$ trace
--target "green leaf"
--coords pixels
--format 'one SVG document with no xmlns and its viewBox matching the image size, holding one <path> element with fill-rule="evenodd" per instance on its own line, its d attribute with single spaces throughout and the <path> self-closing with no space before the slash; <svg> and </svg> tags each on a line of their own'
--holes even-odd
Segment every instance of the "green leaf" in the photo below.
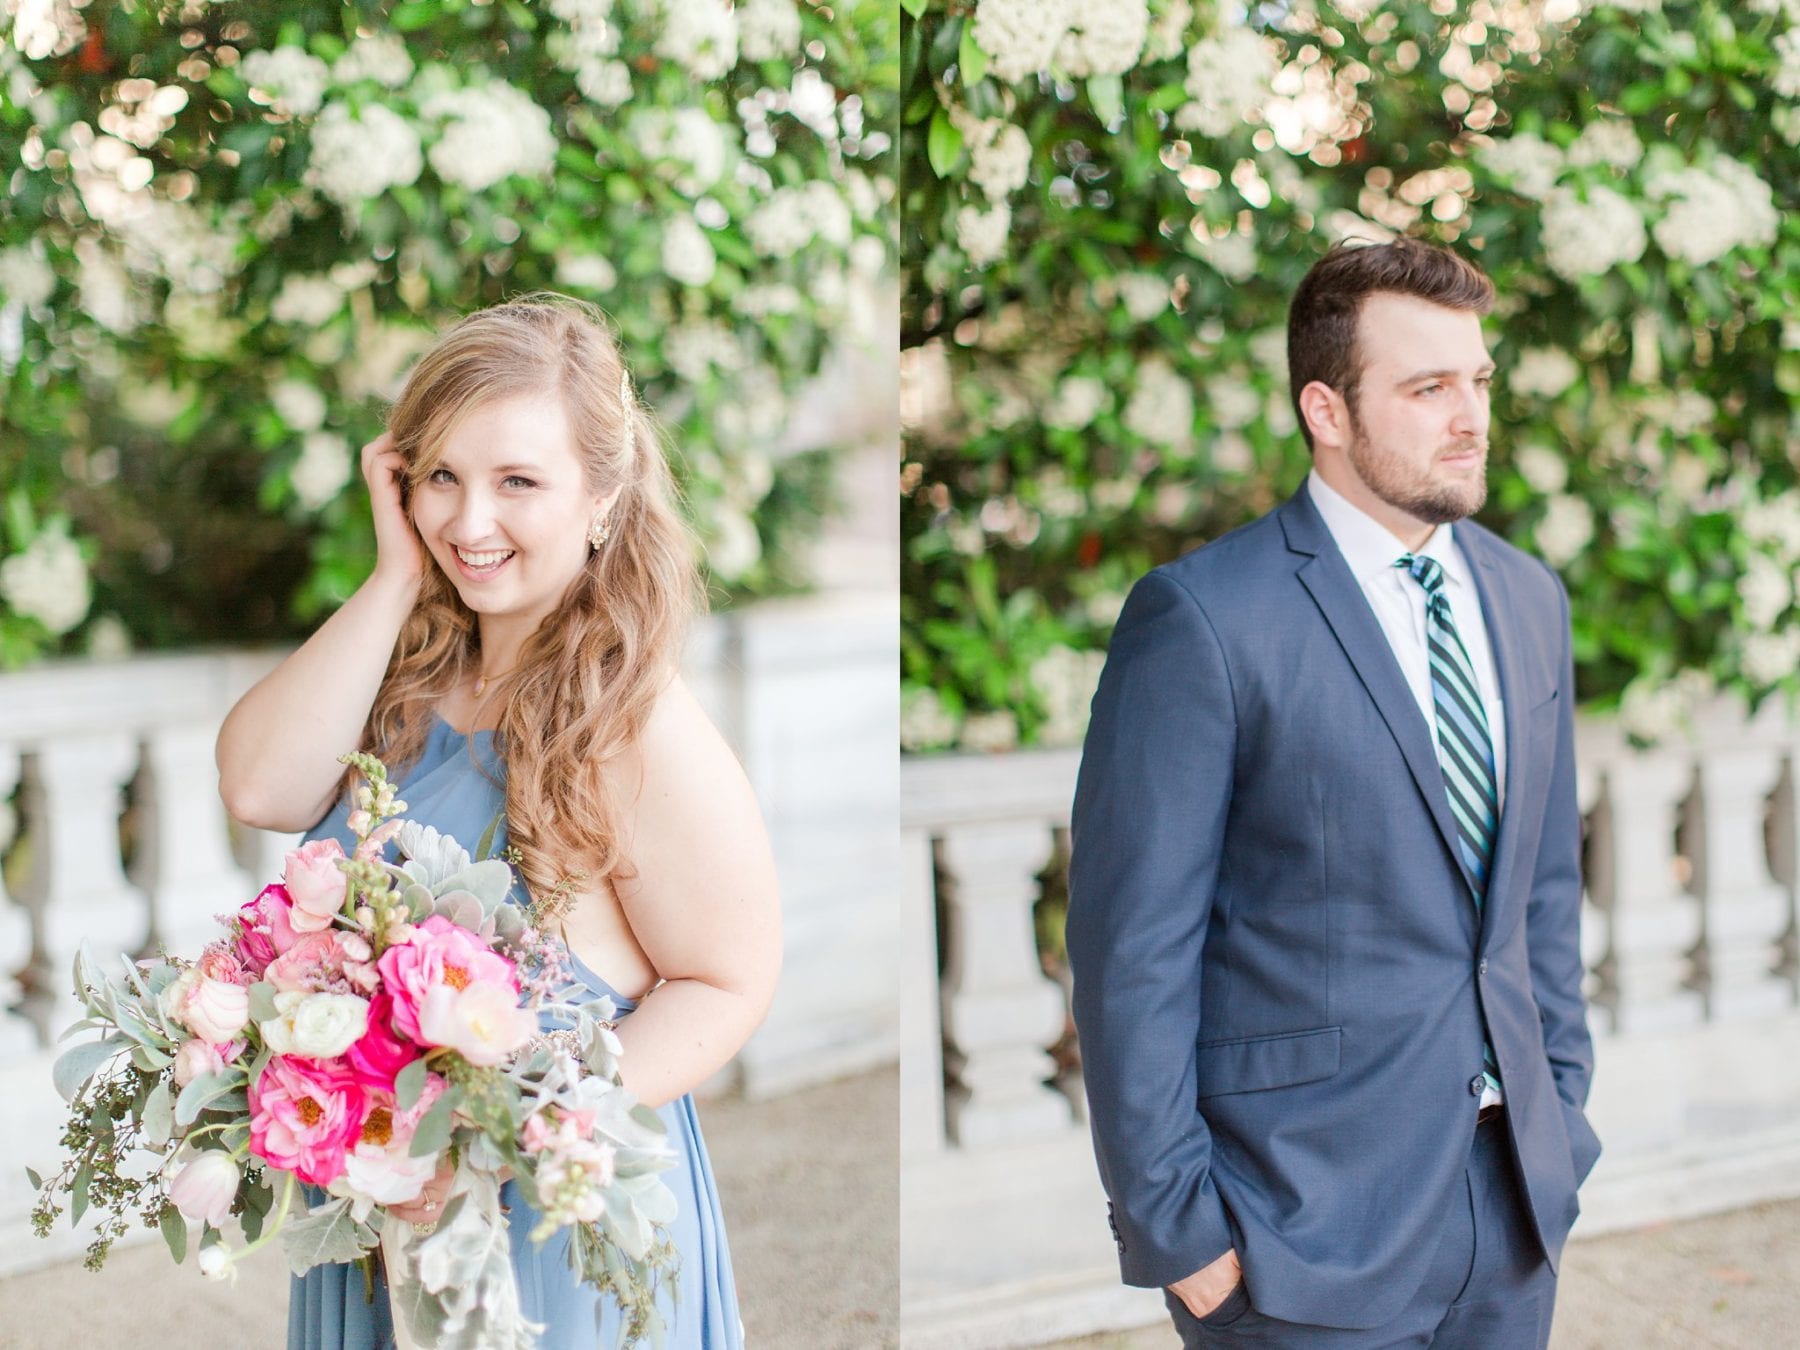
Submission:
<svg viewBox="0 0 1800 1350">
<path fill-rule="evenodd" d="M 409 1156 L 422 1157 L 440 1151 L 449 1144 L 452 1131 L 452 1115 L 462 1096 L 461 1090 L 452 1088 L 444 1092 L 420 1121 L 409 1149 Z"/>
<path fill-rule="evenodd" d="M 75 1174 L 71 1187 L 71 1200 L 70 1219 L 72 1225 L 79 1222 L 88 1205 L 89 1189 L 96 1173 L 92 1162 L 83 1162 Z"/>
<path fill-rule="evenodd" d="M 43 1182 L 40 1175 L 32 1168 L 27 1166 L 25 1170 L 29 1181 L 34 1191 L 41 1191 L 43 1187 Z"/>
<path fill-rule="evenodd" d="M 79 1043 L 66 1051 L 53 1063 L 52 1078 L 56 1089 L 64 1101 L 71 1101 L 81 1086 L 109 1060 L 133 1044 L 127 1036 L 115 1034 L 98 1041 Z"/>
<path fill-rule="evenodd" d="M 947 177 L 961 155 L 963 144 L 963 135 L 951 122 L 946 110 L 939 108 L 934 114 L 929 128 L 927 140 L 927 156 L 929 164 L 939 178 Z"/>
<path fill-rule="evenodd" d="M 173 1107 L 168 1081 L 159 1081 L 151 1091 L 144 1107 L 141 1118 L 146 1138 L 153 1144 L 159 1145 L 168 1143 L 173 1131 Z"/>
<path fill-rule="evenodd" d="M 168 1204 L 163 1209 L 159 1222 L 160 1231 L 176 1264 L 183 1263 L 187 1248 L 188 1233 L 186 1221 L 173 1204 Z"/>
<path fill-rule="evenodd" d="M 260 1023 L 278 1017 L 278 1010 L 274 1000 L 276 989 L 271 981 L 259 981 L 249 987 L 249 1008 L 252 1019 Z"/>
<path fill-rule="evenodd" d="M 184 1128 L 192 1123 L 209 1103 L 230 1091 L 237 1078 L 235 1072 L 228 1070 L 223 1072 L 205 1074 L 191 1080 L 181 1091 L 175 1102 L 175 1125 Z"/>
<path fill-rule="evenodd" d="M 292 1271 L 298 1277 L 319 1264 L 348 1262 L 360 1256 L 363 1250 L 357 1225 L 349 1213 L 349 1202 L 344 1200 L 301 1218 L 287 1220 L 281 1231 L 282 1245 Z"/>
<path fill-rule="evenodd" d="M 921 18 L 928 6 L 931 0 L 900 0 L 901 8 L 915 19 Z"/>
<path fill-rule="evenodd" d="M 961 36 L 958 57 L 958 66 L 963 86 L 971 85 L 981 80 L 985 75 L 988 63 L 988 55 L 975 41 L 973 35 L 973 23 L 964 26 Z"/>
<path fill-rule="evenodd" d="M 397 1107 L 403 1112 L 411 1110 L 421 1097 L 427 1078 L 427 1067 L 424 1057 L 411 1062 L 400 1071 L 394 1082 L 394 1091 Z"/>
<path fill-rule="evenodd" d="M 1120 119 L 1123 109 L 1123 78 L 1118 74 L 1091 77 L 1086 86 L 1091 107 L 1102 124 L 1110 128 Z"/>
<path fill-rule="evenodd" d="M 484 861 L 492 857 L 494 839 L 505 813 L 503 808 L 490 821 L 477 844 L 475 851 L 475 858 Z"/>
</svg>

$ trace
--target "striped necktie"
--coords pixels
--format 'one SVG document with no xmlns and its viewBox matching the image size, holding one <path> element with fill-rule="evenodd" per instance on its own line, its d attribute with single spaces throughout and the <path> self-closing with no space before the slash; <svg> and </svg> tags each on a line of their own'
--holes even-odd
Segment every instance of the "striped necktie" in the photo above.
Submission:
<svg viewBox="0 0 1800 1350">
<path fill-rule="evenodd" d="M 1473 898 L 1478 914 L 1483 904 L 1492 862 L 1499 813 L 1494 752 L 1483 702 L 1468 653 L 1455 627 L 1441 563 L 1428 556 L 1406 554 L 1395 563 L 1418 582 L 1426 594 L 1426 632 L 1436 727 L 1437 753 L 1456 830 L 1459 850 L 1472 880 Z M 1490 1085 L 1498 1091 L 1497 1065 L 1490 1046 L 1484 1041 L 1484 1074 Z"/>
</svg>

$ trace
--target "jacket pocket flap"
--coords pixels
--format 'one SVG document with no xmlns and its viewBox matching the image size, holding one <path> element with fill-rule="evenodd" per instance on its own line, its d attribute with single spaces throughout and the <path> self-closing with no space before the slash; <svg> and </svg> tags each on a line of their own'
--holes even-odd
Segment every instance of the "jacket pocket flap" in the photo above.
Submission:
<svg viewBox="0 0 1800 1350">
<path fill-rule="evenodd" d="M 1202 1097 L 1286 1087 L 1330 1077 L 1339 1070 L 1341 1027 L 1201 1044 L 1197 1047 L 1198 1096 Z"/>
</svg>

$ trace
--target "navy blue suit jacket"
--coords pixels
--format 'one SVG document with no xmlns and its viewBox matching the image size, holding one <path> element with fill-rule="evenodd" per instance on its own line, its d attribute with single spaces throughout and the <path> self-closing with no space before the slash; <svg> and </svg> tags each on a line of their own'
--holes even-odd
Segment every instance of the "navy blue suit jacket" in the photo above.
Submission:
<svg viewBox="0 0 1800 1350">
<path fill-rule="evenodd" d="M 1127 1283 L 1161 1287 L 1189 1275 L 1235 1246 L 1256 1308 L 1281 1319 L 1348 1328 L 1373 1328 L 1396 1316 L 1424 1278 L 1442 1217 L 1460 1185 L 1474 1130 L 1485 1020 L 1504 1086 L 1506 1126 L 1541 1244 L 1554 1265 L 1600 1146 L 1583 1115 L 1593 1057 L 1580 989 L 1579 862 L 1568 601 L 1554 572 L 1471 521 L 1455 526 L 1479 590 L 1505 703 L 1506 783 L 1490 886 L 1479 916 L 1459 856 L 1432 733 L 1367 600 L 1304 488 L 1273 513 L 1143 577 L 1119 617 L 1093 710 L 1075 802 L 1067 937 L 1091 1126 Z"/>
</svg>

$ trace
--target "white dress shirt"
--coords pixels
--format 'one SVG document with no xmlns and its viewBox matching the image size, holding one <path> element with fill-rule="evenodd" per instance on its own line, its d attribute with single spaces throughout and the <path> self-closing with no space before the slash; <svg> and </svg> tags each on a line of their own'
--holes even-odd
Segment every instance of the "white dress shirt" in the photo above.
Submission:
<svg viewBox="0 0 1800 1350">
<path fill-rule="evenodd" d="M 1471 661 L 1485 709 L 1494 755 L 1498 800 L 1503 809 L 1505 776 L 1505 720 L 1496 668 L 1479 597 L 1467 559 L 1455 543 L 1453 525 L 1440 524 L 1422 547 L 1412 551 L 1386 528 L 1327 485 L 1315 470 L 1308 477 L 1308 488 L 1315 505 L 1375 615 L 1437 745 L 1437 731 L 1426 629 L 1426 591 L 1409 573 L 1393 565 L 1407 552 L 1433 557 L 1444 570 L 1452 620 Z M 1504 1098 L 1488 1086 L 1477 1104 L 1483 1108 Z"/>
</svg>

